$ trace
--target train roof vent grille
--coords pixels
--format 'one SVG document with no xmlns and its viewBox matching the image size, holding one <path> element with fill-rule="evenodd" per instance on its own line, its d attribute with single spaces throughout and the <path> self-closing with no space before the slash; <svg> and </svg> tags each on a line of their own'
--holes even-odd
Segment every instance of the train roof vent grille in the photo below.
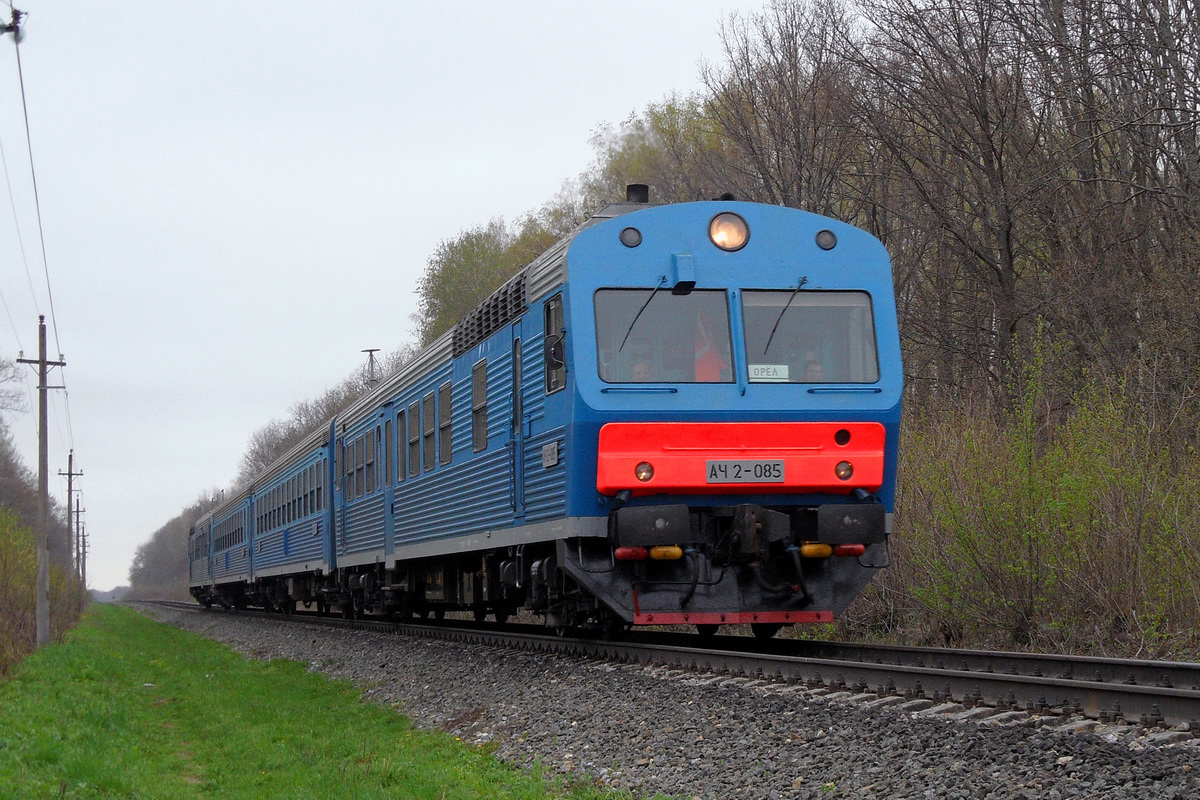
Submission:
<svg viewBox="0 0 1200 800">
<path fill-rule="evenodd" d="M 453 333 L 452 351 L 454 358 L 462 355 L 520 316 L 526 308 L 525 284 L 523 275 L 518 275 L 497 290 L 455 326 Z"/>
</svg>

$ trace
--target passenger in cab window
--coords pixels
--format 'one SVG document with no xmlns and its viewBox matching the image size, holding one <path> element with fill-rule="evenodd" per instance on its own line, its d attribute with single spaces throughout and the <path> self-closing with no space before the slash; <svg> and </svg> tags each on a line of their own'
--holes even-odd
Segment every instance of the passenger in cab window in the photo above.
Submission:
<svg viewBox="0 0 1200 800">
<path fill-rule="evenodd" d="M 732 370 L 720 350 L 717 337 L 713 334 L 714 326 L 710 318 L 704 312 L 696 316 L 696 336 L 694 362 L 696 382 L 730 382 Z"/>
</svg>

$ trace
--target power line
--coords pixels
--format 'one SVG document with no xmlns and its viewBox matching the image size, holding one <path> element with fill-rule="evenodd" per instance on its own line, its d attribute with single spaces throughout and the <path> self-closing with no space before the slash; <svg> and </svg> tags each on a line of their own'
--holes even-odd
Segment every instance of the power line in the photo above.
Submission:
<svg viewBox="0 0 1200 800">
<path fill-rule="evenodd" d="M 55 347 L 61 352 L 61 348 L 48 265 L 40 203 L 32 146 L 29 120 L 20 54 L 20 41 L 22 37 L 19 26 L 24 13 L 13 8 L 11 27 L 14 34 L 14 50 L 16 57 L 29 161 L 37 222 L 52 325 L 55 335 Z"/>
<path fill-rule="evenodd" d="M 24 266 L 28 284 L 36 310 L 41 311 L 37 308 L 38 300 L 37 293 L 34 287 L 27 256 L 24 246 L 19 219 L 17 215 L 16 204 L 9 171 L 7 165 L 7 160 L 2 140 L 0 138 L 0 165 L 2 165 L 13 216 L 15 233 Z M 9 317 L 14 329 L 16 334 L 16 326 L 12 319 L 10 313 Z M 20 344 L 19 334 L 18 343 L 20 349 L 25 349 Z"/>
<path fill-rule="evenodd" d="M 12 328 L 17 342 L 18 350 L 24 350 L 18 331 L 5 297 L 2 291 L 0 291 L 0 302 L 4 307 L 5 312 Z"/>
<path fill-rule="evenodd" d="M 29 15 L 16 9 L 9 0 L 8 4 L 11 11 L 11 21 L 8 25 L 0 26 L 0 32 L 14 34 L 14 50 L 16 57 L 29 162 L 40 245 L 52 327 L 56 346 L 61 358 L 62 350 L 50 277 L 44 231 L 32 144 L 29 118 L 20 52 L 20 43 L 23 38 L 20 22 Z M 73 428 L 70 410 L 69 396 L 66 392 L 66 384 L 65 373 L 60 376 L 63 386 L 69 448 L 74 449 Z M 26 256 L 22 241 L 21 249 L 23 260 Z M 11 181 L 9 182 L 10 201 L 12 199 Z M 6 161 L 4 167 L 7 182 L 8 176 Z M 18 239 L 20 242 L 20 228 L 17 224 Z M 29 276 L 28 263 L 26 259 L 26 272 Z M 14 200 L 13 207 L 15 220 L 16 212 Z M 36 291 L 34 297 L 36 305 Z"/>
</svg>

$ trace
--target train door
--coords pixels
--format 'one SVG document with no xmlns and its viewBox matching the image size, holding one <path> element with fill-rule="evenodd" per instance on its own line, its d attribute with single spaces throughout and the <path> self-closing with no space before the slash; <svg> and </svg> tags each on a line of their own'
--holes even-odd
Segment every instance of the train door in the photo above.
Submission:
<svg viewBox="0 0 1200 800">
<path fill-rule="evenodd" d="M 332 494 L 334 527 L 333 548 L 334 555 L 345 552 L 346 542 L 346 505 L 345 501 L 347 462 L 346 438 L 343 430 L 343 435 L 337 437 L 334 449 L 335 463 L 333 474 L 333 490 Z"/>
<path fill-rule="evenodd" d="M 394 519 L 395 485 L 396 434 L 393 419 L 393 403 L 387 403 L 380 416 L 382 426 L 380 447 L 382 452 L 377 458 L 383 479 L 381 483 L 383 494 L 384 545 L 385 554 L 392 555 L 395 548 L 395 523 Z"/>
<path fill-rule="evenodd" d="M 335 475 L 335 456 L 337 449 L 336 422 L 330 424 L 328 441 L 323 445 L 322 457 L 317 463 L 316 493 L 315 502 L 323 523 L 322 550 L 323 559 L 329 570 L 336 568 L 336 558 L 334 544 L 336 509 L 334 498 L 336 482 Z"/>
<path fill-rule="evenodd" d="M 250 529 L 249 521 L 252 515 L 252 501 L 248 495 L 241 512 L 240 539 L 243 545 L 243 550 L 246 560 L 245 568 L 248 579 L 252 579 L 255 574 L 255 561 L 254 550 L 250 543 L 249 533 Z"/>
<path fill-rule="evenodd" d="M 204 535 L 205 567 L 206 579 L 210 585 L 215 584 L 215 552 L 212 534 L 212 522 L 211 517 L 206 522 Z"/>
<path fill-rule="evenodd" d="M 511 500 L 514 513 L 514 519 L 519 520 L 524 517 L 524 421 L 523 379 L 521 327 L 519 322 L 511 326 L 512 337 L 512 413 L 510 419 L 510 447 L 512 486 Z"/>
</svg>

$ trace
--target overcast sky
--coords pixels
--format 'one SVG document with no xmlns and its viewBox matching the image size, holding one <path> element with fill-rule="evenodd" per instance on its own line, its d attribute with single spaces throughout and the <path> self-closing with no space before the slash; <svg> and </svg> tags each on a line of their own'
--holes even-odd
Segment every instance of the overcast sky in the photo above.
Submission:
<svg viewBox="0 0 1200 800">
<path fill-rule="evenodd" d="M 731 11 L 760 9 L 766 0 L 606 0 L 602 2 L 105 2 L 17 0 L 28 16 L 21 55 L 57 331 L 50 330 L 50 356 L 65 355 L 70 425 L 61 391 L 52 393 L 49 470 L 66 472 L 68 448 L 75 447 L 91 544 L 88 585 L 102 590 L 125 583 L 136 546 L 202 494 L 230 485 L 250 434 L 300 400 L 314 398 L 361 366 L 364 347 L 390 351 L 410 340 L 417 280 L 437 243 L 498 216 L 510 221 L 542 205 L 592 163 L 591 133 L 669 95 L 698 91 L 700 61 L 721 62 L 720 26 Z M 0 39 L 0 132 L 8 183 L 0 198 L 0 289 L 7 314 L 0 319 L 0 357 L 37 356 L 37 314 L 49 314 L 12 36 Z M 7 417 L 18 447 L 30 469 L 37 469 L 35 379 L 27 368 L 27 413 Z M 65 502 L 66 481 L 54 475 L 50 490 Z"/>
</svg>

